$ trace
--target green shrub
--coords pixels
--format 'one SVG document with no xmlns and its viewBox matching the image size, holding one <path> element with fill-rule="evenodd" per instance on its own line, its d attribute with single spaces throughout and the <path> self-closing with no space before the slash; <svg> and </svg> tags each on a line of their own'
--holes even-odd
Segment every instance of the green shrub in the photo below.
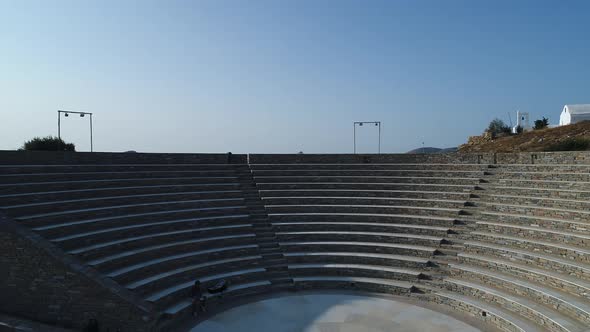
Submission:
<svg viewBox="0 0 590 332">
<path fill-rule="evenodd" d="M 590 138 L 580 137 L 572 137 L 553 145 L 546 149 L 545 151 L 584 151 L 590 149 Z"/>
<path fill-rule="evenodd" d="M 534 129 L 536 130 L 540 129 L 544 129 L 544 128 L 548 127 L 549 123 L 548 118 L 543 117 L 543 118 L 539 120 L 535 120 L 534 123 Z"/>
<path fill-rule="evenodd" d="M 505 124 L 501 119 L 495 118 L 496 119 L 492 120 L 488 126 L 487 131 L 493 134 L 505 133 L 509 133 L 511 132 L 510 127 Z"/>
<path fill-rule="evenodd" d="M 61 139 L 56 137 L 48 136 L 43 138 L 37 137 L 25 142 L 21 149 L 21 150 L 32 151 L 75 151 L 75 145 L 72 143 L 67 143 Z"/>
</svg>

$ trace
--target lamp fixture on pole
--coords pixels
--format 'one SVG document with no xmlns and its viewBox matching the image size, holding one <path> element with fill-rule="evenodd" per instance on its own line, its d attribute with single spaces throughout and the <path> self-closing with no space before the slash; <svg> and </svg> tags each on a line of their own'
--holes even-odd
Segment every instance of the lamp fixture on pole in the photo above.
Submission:
<svg viewBox="0 0 590 332">
<path fill-rule="evenodd" d="M 69 114 L 79 114 L 80 117 L 85 117 L 85 115 L 89 115 L 90 131 L 90 142 L 91 152 L 93 152 L 93 126 L 92 117 L 93 113 L 84 112 L 68 111 L 58 110 L 58 138 L 61 139 L 61 114 L 63 113 L 65 117 L 69 117 Z"/>
<path fill-rule="evenodd" d="M 356 153 L 356 128 L 358 124 L 358 126 L 362 126 L 365 124 L 372 124 L 377 127 L 378 127 L 378 154 L 380 154 L 381 138 L 381 122 L 379 121 L 365 121 L 363 122 L 354 122 L 353 125 L 353 150 L 355 155 Z"/>
</svg>

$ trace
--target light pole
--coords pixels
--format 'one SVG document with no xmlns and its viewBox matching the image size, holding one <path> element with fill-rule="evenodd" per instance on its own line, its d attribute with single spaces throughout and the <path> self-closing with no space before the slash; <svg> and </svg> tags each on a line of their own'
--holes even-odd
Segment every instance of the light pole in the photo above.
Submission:
<svg viewBox="0 0 590 332">
<path fill-rule="evenodd" d="M 378 126 L 378 154 L 380 154 L 381 134 L 381 122 L 379 121 L 366 121 L 364 122 L 354 122 L 353 125 L 353 150 L 355 155 L 356 153 L 356 129 L 357 125 L 359 126 L 363 126 L 363 124 L 374 124 L 377 128 Z"/>
<path fill-rule="evenodd" d="M 70 113 L 73 114 L 79 114 L 80 117 L 84 117 L 85 115 L 89 115 L 90 121 L 90 138 L 91 152 L 93 152 L 93 130 L 92 117 L 93 113 L 84 112 L 68 111 L 58 110 L 58 138 L 61 139 L 61 114 L 63 113 L 65 117 L 68 117 Z"/>
</svg>

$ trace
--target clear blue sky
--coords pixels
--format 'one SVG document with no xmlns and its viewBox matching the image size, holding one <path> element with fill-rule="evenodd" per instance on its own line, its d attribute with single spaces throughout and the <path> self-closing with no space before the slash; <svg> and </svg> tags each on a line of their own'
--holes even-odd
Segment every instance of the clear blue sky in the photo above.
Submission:
<svg viewBox="0 0 590 332">
<path fill-rule="evenodd" d="M 479 134 L 495 116 L 508 121 L 508 112 L 529 111 L 534 119 L 545 115 L 555 124 L 565 103 L 590 103 L 590 1 L 478 1 L 360 0 L 184 1 L 50 1 L 0 0 L 0 149 L 14 149 L 33 136 L 56 135 L 56 109 L 95 112 L 95 149 L 102 151 L 185 152 L 352 152 L 352 121 L 383 121 L 382 149 L 386 152 L 402 152 L 421 146 L 453 147 L 466 141 L 468 135 Z M 84 150 L 89 148 L 86 119 L 71 117 L 63 121 L 62 136 Z M 376 151 L 375 128 L 365 127 L 358 133 L 360 152 Z"/>
</svg>

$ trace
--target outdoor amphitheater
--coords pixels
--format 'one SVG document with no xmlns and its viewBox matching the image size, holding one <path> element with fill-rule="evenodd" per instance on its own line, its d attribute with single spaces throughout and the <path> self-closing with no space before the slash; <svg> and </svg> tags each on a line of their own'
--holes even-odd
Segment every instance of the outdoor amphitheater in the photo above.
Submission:
<svg viewBox="0 0 590 332">
<path fill-rule="evenodd" d="M 49 331 L 394 331 L 590 331 L 590 152 L 503 153 L 471 154 L 208 154 L 103 153 L 1 151 L 0 156 L 0 311 L 3 316 L 0 331 L 20 331 L 36 323 Z M 194 281 L 202 283 L 205 311 L 195 310 Z"/>
</svg>

